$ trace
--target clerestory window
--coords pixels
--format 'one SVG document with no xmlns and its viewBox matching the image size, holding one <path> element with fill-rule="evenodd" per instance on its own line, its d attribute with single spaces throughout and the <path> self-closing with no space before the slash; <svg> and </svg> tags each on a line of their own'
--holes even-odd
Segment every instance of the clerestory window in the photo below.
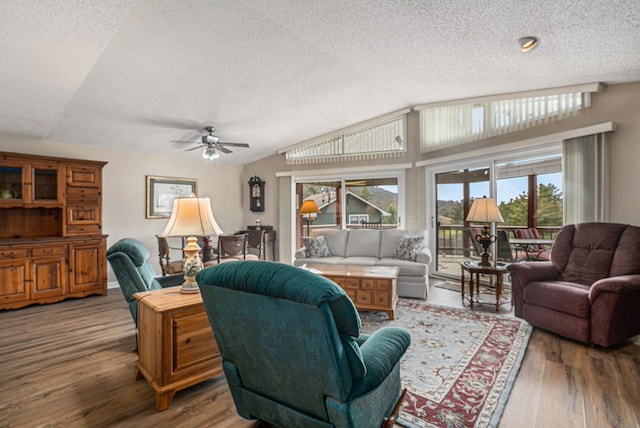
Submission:
<svg viewBox="0 0 640 428">
<path fill-rule="evenodd" d="M 555 93 L 530 94 L 526 96 L 514 96 L 510 98 L 496 99 L 448 105 L 426 105 L 417 108 L 420 118 L 421 152 L 424 153 L 518 131 L 526 128 L 533 127 L 574 116 L 584 109 L 590 107 L 590 94 L 598 90 L 598 85 L 587 85 L 565 92 Z"/>
<path fill-rule="evenodd" d="M 378 119 L 349 128 L 345 130 L 320 137 L 298 144 L 290 148 L 283 149 L 279 153 L 285 153 L 286 164 L 303 164 L 335 162 L 393 157 L 402 155 L 406 152 L 405 135 L 405 122 L 406 112 L 403 111 L 387 117 Z"/>
</svg>

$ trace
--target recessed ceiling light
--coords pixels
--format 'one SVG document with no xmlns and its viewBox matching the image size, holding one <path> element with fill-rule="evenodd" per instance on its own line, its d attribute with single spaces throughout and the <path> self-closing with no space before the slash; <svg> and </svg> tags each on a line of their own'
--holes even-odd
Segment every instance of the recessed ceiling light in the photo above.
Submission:
<svg viewBox="0 0 640 428">
<path fill-rule="evenodd" d="M 519 39 L 518 40 L 518 44 L 520 47 L 522 52 L 528 52 L 532 50 L 539 44 L 539 40 L 537 37 L 531 36 L 527 36 Z"/>
</svg>

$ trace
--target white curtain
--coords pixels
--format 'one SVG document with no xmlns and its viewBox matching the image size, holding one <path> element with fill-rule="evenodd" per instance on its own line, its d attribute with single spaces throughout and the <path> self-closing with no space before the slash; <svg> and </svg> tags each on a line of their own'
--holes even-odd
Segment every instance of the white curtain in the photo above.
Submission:
<svg viewBox="0 0 640 428">
<path fill-rule="evenodd" d="M 563 178 L 564 224 L 571 224 L 594 221 L 601 222 L 609 222 L 609 151 L 605 133 L 599 133 L 563 141 Z"/>
</svg>

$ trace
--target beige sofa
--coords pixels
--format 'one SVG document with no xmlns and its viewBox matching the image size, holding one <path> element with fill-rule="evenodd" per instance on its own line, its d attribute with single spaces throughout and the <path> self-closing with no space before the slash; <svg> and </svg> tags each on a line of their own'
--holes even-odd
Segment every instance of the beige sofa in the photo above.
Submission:
<svg viewBox="0 0 640 428">
<path fill-rule="evenodd" d="M 427 230 L 411 230 L 391 229 L 383 230 L 361 229 L 346 230 L 342 229 L 317 229 L 312 231 L 311 236 L 316 237 L 323 236 L 328 247 L 328 251 L 321 257 L 307 257 L 307 251 L 304 247 L 296 251 L 294 265 L 301 266 L 310 263 L 339 264 L 373 266 L 399 266 L 399 274 L 397 284 L 398 296 L 405 297 L 426 299 L 428 295 L 428 265 L 431 260 L 431 254 L 427 246 Z M 424 241 L 422 248 L 415 255 L 415 261 L 393 257 L 397 253 L 398 245 L 403 238 L 423 236 Z"/>
</svg>

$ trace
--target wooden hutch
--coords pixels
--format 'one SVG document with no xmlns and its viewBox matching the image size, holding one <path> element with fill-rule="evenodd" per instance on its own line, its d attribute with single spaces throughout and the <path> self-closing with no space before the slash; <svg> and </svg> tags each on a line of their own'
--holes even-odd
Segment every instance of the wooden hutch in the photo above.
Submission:
<svg viewBox="0 0 640 428">
<path fill-rule="evenodd" d="M 102 169 L 107 162 L 88 161 L 12 153 L 0 152 L 0 309 L 14 309 L 37 303 L 41 304 L 50 303 L 73 297 L 83 297 L 93 294 L 105 295 L 107 291 L 106 258 L 106 236 L 102 234 Z"/>
</svg>

